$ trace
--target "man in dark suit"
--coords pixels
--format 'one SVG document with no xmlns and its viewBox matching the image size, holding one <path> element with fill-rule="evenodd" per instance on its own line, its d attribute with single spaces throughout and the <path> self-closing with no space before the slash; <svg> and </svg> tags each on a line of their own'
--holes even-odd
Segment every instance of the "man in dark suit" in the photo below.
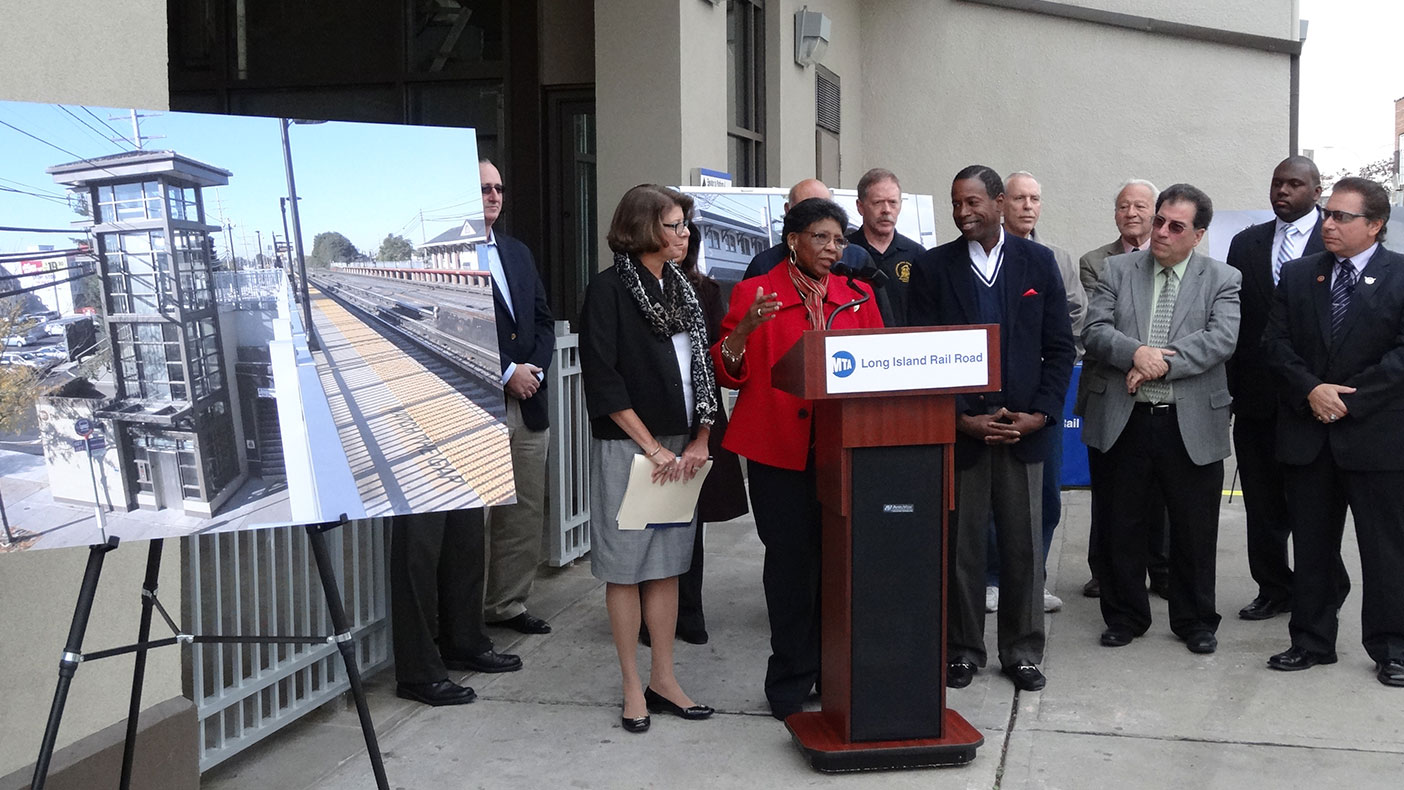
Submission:
<svg viewBox="0 0 1404 790">
<path fill-rule="evenodd" d="M 1118 232 L 1117 240 L 1087 252 L 1079 259 L 1079 277 L 1089 300 L 1108 257 L 1146 250 L 1150 243 L 1154 209 L 1159 193 L 1152 182 L 1141 179 L 1129 179 L 1117 192 L 1114 203 L 1114 219 Z M 1091 576 L 1082 589 L 1086 597 L 1098 597 L 1100 593 L 1101 542 L 1098 536 L 1106 521 L 1108 508 L 1098 495 L 1098 481 L 1106 472 L 1101 451 L 1088 447 L 1089 474 L 1092 482 L 1088 559 Z M 1168 600 L 1168 543 L 1164 502 L 1153 492 L 1146 497 L 1146 506 L 1152 520 L 1148 538 L 1148 573 L 1151 591 Z M 1095 361 L 1084 358 L 1074 412 L 1080 416 L 1085 415 L 1087 388 L 1093 377 Z"/>
<path fill-rule="evenodd" d="M 1288 556 L 1288 518 L 1282 472 L 1276 457 L 1277 390 L 1281 382 L 1270 372 L 1260 345 L 1272 304 L 1274 290 L 1285 262 L 1322 251 L 1318 203 L 1322 190 L 1319 172 L 1312 160 L 1297 155 L 1283 160 L 1274 170 L 1268 195 L 1277 219 L 1244 229 L 1233 238 L 1226 262 L 1242 274 L 1241 325 L 1237 347 L 1228 367 L 1229 390 L 1233 397 L 1233 441 L 1240 475 L 1247 521 L 1246 535 L 1249 570 L 1258 587 L 1256 598 L 1238 612 L 1241 619 L 1262 620 L 1290 610 L 1292 573 Z"/>
<path fill-rule="evenodd" d="M 487 240 L 477 245 L 480 267 L 487 268 L 492 276 L 496 326 L 517 503 L 488 509 L 487 516 L 488 551 L 483 613 L 487 624 L 506 627 L 528 634 L 550 633 L 547 621 L 528 612 L 526 605 L 539 563 L 545 514 L 546 462 L 549 439 L 549 425 L 544 375 L 554 353 L 554 326 L 543 283 L 526 245 L 493 229 L 503 208 L 504 188 L 499 170 L 486 159 L 479 164 Z"/>
<path fill-rule="evenodd" d="M 1076 351 L 1063 286 L 1053 254 L 1047 247 L 1005 233 L 1001 225 L 1004 195 L 1003 179 L 991 168 L 976 164 L 959 171 L 952 184 L 953 218 L 962 238 L 921 254 L 914 263 L 909 292 L 909 320 L 914 326 L 998 323 L 1000 330 L 1001 391 L 957 396 L 956 515 L 949 544 L 954 555 L 948 593 L 948 649 L 947 686 L 966 687 L 987 657 L 984 641 L 986 541 L 993 511 L 1001 569 L 998 608 L 998 655 L 1003 671 L 1021 690 L 1041 690 L 1047 681 L 1039 669 L 1044 648 L 1041 492 L 1043 460 L 1047 457 L 1049 433 L 1042 429 L 1060 417 Z"/>
<path fill-rule="evenodd" d="M 1347 505 L 1353 517 L 1361 555 L 1363 646 L 1376 663 L 1377 679 L 1385 685 L 1404 686 L 1404 458 L 1397 441 L 1404 433 L 1404 256 L 1380 247 L 1391 210 L 1383 187 L 1363 177 L 1338 180 L 1325 209 L 1321 232 L 1325 251 L 1288 263 L 1282 270 L 1263 344 L 1268 361 L 1281 380 L 1277 453 L 1284 466 L 1289 519 L 1296 554 L 1289 649 L 1268 659 L 1270 668 L 1291 671 L 1334 662 L 1339 608 L 1343 598 L 1338 558 Z"/>
<path fill-rule="evenodd" d="M 912 263 L 924 250 L 920 243 L 898 232 L 896 225 L 902 206 L 901 186 L 895 174 L 883 168 L 873 168 L 860 177 L 857 187 L 858 196 L 856 206 L 863 223 L 847 235 L 851 247 L 860 247 L 887 278 L 880 289 L 879 307 L 885 326 L 898 327 L 907 325 L 907 293 Z"/>
<path fill-rule="evenodd" d="M 1157 517 L 1146 512 L 1146 492 L 1159 491 L 1166 505 L 1170 522 L 1169 616 L 1171 629 L 1195 653 L 1212 653 L 1217 649 L 1215 587 L 1219 501 L 1229 443 L 1230 404 L 1225 367 L 1238 335 L 1240 275 L 1235 269 L 1194 251 L 1212 219 L 1212 203 L 1206 194 L 1189 184 L 1175 184 L 1158 196 L 1149 249 L 1108 258 L 1090 301 L 1084 340 L 1087 358 L 1097 363 L 1088 386 L 1083 435 L 1086 444 L 1104 453 L 1104 474 L 1093 484 L 1103 488 L 1098 495 L 1110 513 L 1099 531 L 1103 561 L 1100 602 L 1106 628 L 1100 639 L 1105 647 L 1122 647 L 1147 630 L 1152 618 L 1145 586 L 1147 533 Z"/>
</svg>

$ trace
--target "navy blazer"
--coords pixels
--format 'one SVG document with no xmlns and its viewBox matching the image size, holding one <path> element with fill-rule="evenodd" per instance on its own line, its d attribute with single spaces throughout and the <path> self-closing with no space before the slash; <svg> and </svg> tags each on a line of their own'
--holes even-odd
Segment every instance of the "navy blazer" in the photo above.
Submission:
<svg viewBox="0 0 1404 790">
<path fill-rule="evenodd" d="M 1054 419 L 1062 419 L 1064 401 L 1076 353 L 1063 281 L 1052 251 L 1044 246 L 1006 233 L 1001 276 L 1005 302 L 1004 315 L 1000 325 L 1001 381 L 1006 407 L 1012 411 L 1042 413 Z M 980 323 L 976 299 L 978 286 L 969 255 L 967 241 L 960 238 L 920 254 L 913 264 L 909 288 L 909 324 L 913 326 L 965 325 Z M 1038 431 L 1011 446 L 1015 456 L 1025 463 L 1044 461 L 1049 453 L 1048 432 Z M 971 437 L 957 433 L 956 460 L 958 468 L 972 465 L 985 446 Z M 957 409 L 966 414 L 986 414 L 984 393 L 957 395 Z"/>
<path fill-rule="evenodd" d="M 1257 419 L 1271 419 L 1275 413 L 1280 382 L 1268 366 L 1260 344 L 1273 305 L 1272 249 L 1276 228 L 1276 219 L 1244 229 L 1234 236 L 1225 262 L 1243 275 L 1240 297 L 1240 328 L 1236 349 L 1227 366 L 1229 390 L 1234 400 L 1232 408 L 1235 414 L 1251 415 Z M 1316 223 L 1307 240 L 1302 258 L 1324 250 L 1321 238 L 1321 216 L 1318 209 Z"/>
<path fill-rule="evenodd" d="M 1404 455 L 1394 441 L 1404 434 L 1404 256 L 1380 246 L 1359 275 L 1339 336 L 1331 337 L 1331 272 L 1336 260 L 1334 253 L 1323 252 L 1287 263 L 1282 270 L 1263 344 L 1267 360 L 1283 381 L 1278 419 L 1278 457 L 1284 464 L 1303 465 L 1313 462 L 1327 444 L 1339 468 L 1357 471 L 1404 471 Z M 1305 399 L 1312 389 L 1323 382 L 1354 387 L 1358 391 L 1340 396 L 1349 414 L 1329 426 L 1316 420 Z"/>
<path fill-rule="evenodd" d="M 501 373 L 505 373 L 510 363 L 529 363 L 547 371 L 553 358 L 555 336 L 553 319 L 547 301 L 545 289 L 530 252 L 522 242 L 500 233 L 493 233 L 499 256 L 506 278 L 516 318 L 509 312 L 494 278 L 493 289 Z M 538 431 L 549 427 L 545 378 L 534 395 L 520 402 L 523 422 L 528 429 Z"/>
</svg>

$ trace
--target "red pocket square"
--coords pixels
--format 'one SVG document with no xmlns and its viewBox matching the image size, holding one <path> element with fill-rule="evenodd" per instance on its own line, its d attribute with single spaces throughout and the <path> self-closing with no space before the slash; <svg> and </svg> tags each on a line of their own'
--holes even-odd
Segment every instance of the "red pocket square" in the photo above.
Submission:
<svg viewBox="0 0 1404 790">
<path fill-rule="evenodd" d="M 1022 296 L 1026 297 L 1031 296 L 1037 296 L 1038 292 L 1034 289 L 1030 287 Z"/>
</svg>

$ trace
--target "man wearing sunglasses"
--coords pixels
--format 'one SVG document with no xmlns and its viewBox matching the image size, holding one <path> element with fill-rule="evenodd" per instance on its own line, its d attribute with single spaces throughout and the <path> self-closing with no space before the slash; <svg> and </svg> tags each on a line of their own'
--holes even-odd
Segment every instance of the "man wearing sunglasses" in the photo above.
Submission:
<svg viewBox="0 0 1404 790">
<path fill-rule="evenodd" d="M 1219 616 L 1215 604 L 1216 546 L 1225 457 L 1229 456 L 1230 399 L 1225 368 L 1238 337 L 1240 274 L 1234 269 L 1195 251 L 1212 218 L 1212 201 L 1199 188 L 1177 183 L 1159 194 L 1148 249 L 1108 258 L 1090 301 L 1084 337 L 1087 358 L 1098 362 L 1088 386 L 1083 439 L 1106 456 L 1100 496 L 1115 527 L 1099 530 L 1103 561 L 1100 604 L 1106 627 L 1100 642 L 1107 647 L 1126 646 L 1152 624 L 1145 585 L 1147 533 L 1152 525 L 1145 508 L 1146 492 L 1159 491 L 1166 504 L 1170 525 L 1169 617 L 1171 629 L 1195 653 L 1214 653 Z"/>
<path fill-rule="evenodd" d="M 1276 458 L 1277 393 L 1281 383 L 1268 367 L 1260 344 L 1272 305 L 1273 293 L 1285 262 L 1322 251 L 1321 214 L 1317 206 L 1322 190 L 1319 171 L 1310 158 L 1295 156 L 1283 160 L 1272 173 L 1269 197 L 1276 219 L 1241 230 L 1233 239 L 1225 261 L 1243 275 L 1241 302 L 1242 321 L 1237 348 L 1228 368 L 1230 391 L 1234 399 L 1233 439 L 1247 517 L 1246 540 L 1249 570 L 1258 587 L 1257 596 L 1237 613 L 1241 619 L 1263 620 L 1291 609 L 1292 575 L 1288 552 L 1288 515 L 1281 467 Z"/>
<path fill-rule="evenodd" d="M 1334 662 L 1339 609 L 1342 599 L 1339 555 L 1347 505 L 1353 517 L 1361 556 L 1363 646 L 1376 664 L 1377 680 L 1387 686 L 1404 686 L 1404 455 L 1398 443 L 1404 428 L 1404 256 L 1381 247 L 1390 210 L 1387 194 L 1377 182 L 1354 177 L 1337 181 L 1325 210 L 1321 230 L 1324 251 L 1284 265 L 1262 345 L 1269 362 L 1281 379 L 1276 453 L 1283 464 L 1295 563 L 1289 649 L 1268 659 L 1270 668 L 1291 672 Z"/>
</svg>

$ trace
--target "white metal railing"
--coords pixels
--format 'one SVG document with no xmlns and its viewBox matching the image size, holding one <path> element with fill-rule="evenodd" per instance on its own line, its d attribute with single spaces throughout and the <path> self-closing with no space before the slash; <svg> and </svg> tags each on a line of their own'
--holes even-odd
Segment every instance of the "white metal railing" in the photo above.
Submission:
<svg viewBox="0 0 1404 790">
<path fill-rule="evenodd" d="M 550 380 L 547 390 L 551 424 L 551 440 L 548 455 L 548 506 L 546 563 L 556 567 L 564 566 L 590 551 L 589 457 L 591 436 L 581 377 L 578 335 L 571 333 L 568 322 L 558 320 L 555 324 L 556 342 L 553 362 L 548 373 Z"/>
<path fill-rule="evenodd" d="M 288 289 L 288 280 L 281 268 L 213 272 L 213 282 L 216 301 L 223 306 L 235 309 L 266 309 L 275 306 L 279 296 Z"/>
<path fill-rule="evenodd" d="M 201 535 L 182 542 L 184 558 L 184 621 L 194 634 L 291 635 L 330 635 L 332 630 L 317 570 L 304 529 L 294 527 Z M 199 765 L 203 772 L 269 736 L 349 689 L 340 653 L 331 642 L 302 645 L 192 644 L 184 674 L 185 694 L 195 702 L 199 726 Z M 356 640 L 358 666 L 365 676 L 384 668 L 391 660 L 387 573 L 388 533 L 384 519 L 353 521 L 326 534 L 341 593 Z"/>
</svg>

